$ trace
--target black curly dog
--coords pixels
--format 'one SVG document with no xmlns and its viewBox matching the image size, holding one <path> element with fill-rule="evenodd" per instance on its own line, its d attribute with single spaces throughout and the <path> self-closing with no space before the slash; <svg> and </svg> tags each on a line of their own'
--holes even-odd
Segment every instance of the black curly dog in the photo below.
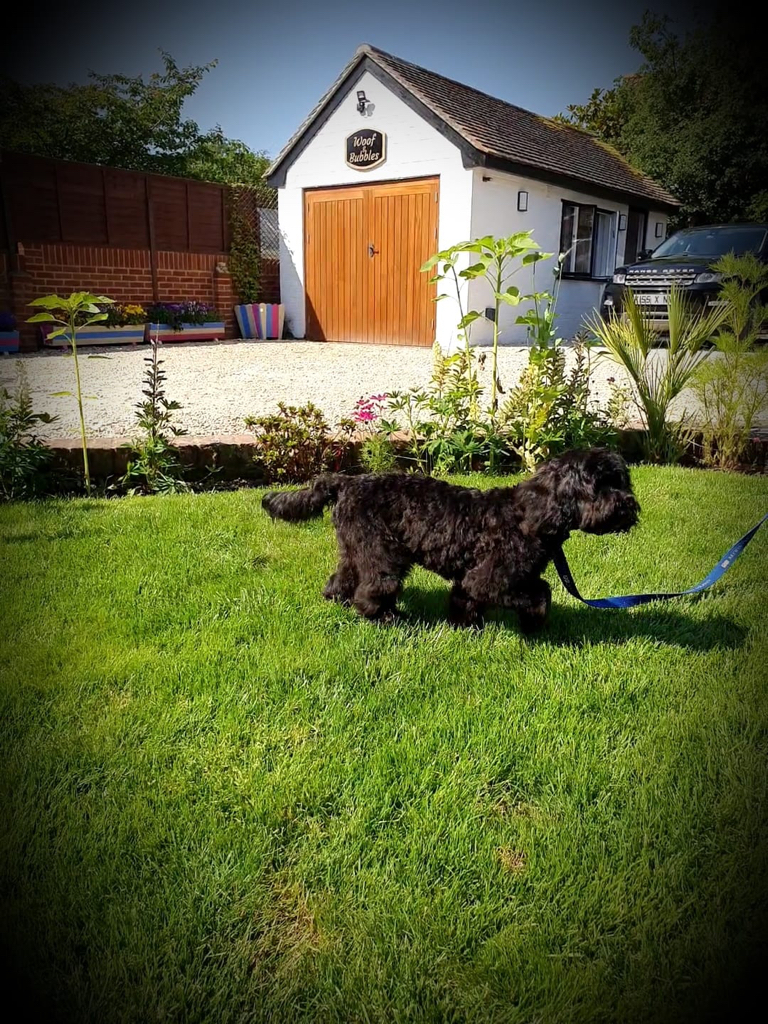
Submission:
<svg viewBox="0 0 768 1024">
<path fill-rule="evenodd" d="M 543 464 L 530 478 L 515 486 L 485 490 L 469 489 L 420 475 L 392 474 L 349 476 L 329 474 L 318 477 L 307 490 L 266 493 L 262 505 L 271 517 L 295 522 L 321 516 L 325 506 L 335 502 L 332 518 L 337 534 L 340 563 L 324 589 L 324 597 L 351 605 L 368 619 L 389 622 L 397 616 L 395 605 L 404 579 L 415 563 L 451 581 L 449 621 L 457 625 L 480 625 L 486 605 L 514 609 L 525 633 L 544 625 L 551 602 L 551 589 L 541 577 L 554 552 L 575 529 L 596 534 L 623 532 L 635 525 L 639 511 L 624 459 L 607 449 L 597 449 L 572 451 Z"/>
</svg>

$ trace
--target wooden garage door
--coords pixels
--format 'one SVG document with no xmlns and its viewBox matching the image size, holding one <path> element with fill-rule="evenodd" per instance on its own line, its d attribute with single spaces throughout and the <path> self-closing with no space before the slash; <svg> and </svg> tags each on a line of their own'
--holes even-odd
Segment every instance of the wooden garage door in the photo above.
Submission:
<svg viewBox="0 0 768 1024">
<path fill-rule="evenodd" d="M 420 267 L 437 249 L 438 201 L 438 178 L 305 192 L 305 252 L 307 337 L 316 340 L 342 341 L 430 346 L 435 338 L 435 286 L 429 283 L 430 274 L 420 274 Z"/>
</svg>

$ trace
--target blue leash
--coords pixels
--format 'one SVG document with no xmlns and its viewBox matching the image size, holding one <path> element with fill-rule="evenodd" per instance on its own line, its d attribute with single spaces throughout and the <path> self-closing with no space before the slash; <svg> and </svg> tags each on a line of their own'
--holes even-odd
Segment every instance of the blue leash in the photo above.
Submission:
<svg viewBox="0 0 768 1024">
<path fill-rule="evenodd" d="M 735 544 L 731 547 L 712 570 L 701 582 L 686 590 L 673 593 L 658 593 L 609 597 L 589 600 L 582 597 L 575 583 L 562 548 L 558 549 L 553 557 L 553 561 L 565 589 L 575 598 L 591 607 L 600 609 L 619 608 L 628 608 L 658 600 L 665 600 L 703 591 L 718 581 L 743 551 L 768 517 L 768 513 Z"/>
</svg>

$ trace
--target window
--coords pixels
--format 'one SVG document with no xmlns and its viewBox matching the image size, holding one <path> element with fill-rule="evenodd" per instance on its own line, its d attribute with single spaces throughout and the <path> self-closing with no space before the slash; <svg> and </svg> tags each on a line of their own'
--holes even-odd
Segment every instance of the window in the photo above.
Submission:
<svg viewBox="0 0 768 1024">
<path fill-rule="evenodd" d="M 560 251 L 566 254 L 563 266 L 563 273 L 569 276 L 592 277 L 609 277 L 615 267 L 616 241 L 616 213 L 599 210 L 594 206 L 563 202 Z"/>
<path fill-rule="evenodd" d="M 593 277 L 610 277 L 615 269 L 616 239 L 616 216 L 613 212 L 597 211 L 596 218 L 596 236 L 594 246 Z"/>
</svg>

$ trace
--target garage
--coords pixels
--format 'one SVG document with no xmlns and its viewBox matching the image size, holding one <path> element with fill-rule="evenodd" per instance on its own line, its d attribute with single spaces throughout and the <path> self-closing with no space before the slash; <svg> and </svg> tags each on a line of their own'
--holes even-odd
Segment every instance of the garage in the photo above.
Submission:
<svg viewBox="0 0 768 1024">
<path fill-rule="evenodd" d="M 564 254 L 557 326 L 562 337 L 571 339 L 598 304 L 605 284 L 624 260 L 664 238 L 669 214 L 678 208 L 677 199 L 585 132 L 521 108 L 364 44 L 289 140 L 268 171 L 267 182 L 278 190 L 281 296 L 291 337 L 319 341 L 424 347 L 437 341 L 447 353 L 463 345 L 453 280 L 432 284 L 420 268 L 431 255 L 465 240 L 530 231 L 544 252 Z M 487 345 L 493 339 L 494 321 L 485 311 L 494 304 L 492 290 L 483 278 L 460 278 L 461 309 L 480 313 L 472 328 L 472 344 Z M 502 305 L 497 322 L 502 344 L 527 345 L 527 332 L 515 305 Z M 519 267 L 513 284 L 525 294 L 547 286 L 554 263 L 533 279 L 533 265 Z M 459 271 L 469 264 L 469 254 L 456 265 Z"/>
<path fill-rule="evenodd" d="M 306 302 L 306 337 L 311 340 L 431 346 L 435 335 L 435 285 L 419 269 L 437 247 L 439 180 L 435 177 L 370 185 L 306 190 L 304 219 Z"/>
</svg>

